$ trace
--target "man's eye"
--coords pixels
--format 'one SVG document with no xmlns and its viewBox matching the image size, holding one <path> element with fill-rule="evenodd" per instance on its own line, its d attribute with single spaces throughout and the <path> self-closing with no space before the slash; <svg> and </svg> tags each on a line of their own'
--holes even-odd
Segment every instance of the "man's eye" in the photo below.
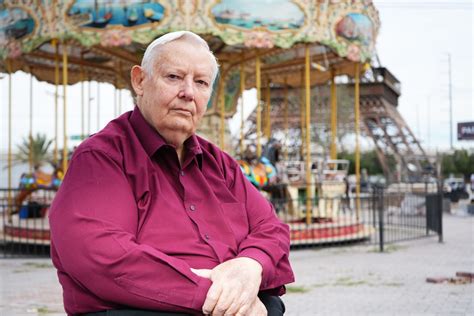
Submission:
<svg viewBox="0 0 474 316">
<path fill-rule="evenodd" d="M 207 81 L 201 80 L 197 80 L 196 82 L 200 85 L 207 86 L 205 87 L 209 86 L 209 83 Z"/>
<path fill-rule="evenodd" d="M 168 77 L 170 79 L 179 79 L 179 76 L 174 74 L 169 74 Z"/>
</svg>

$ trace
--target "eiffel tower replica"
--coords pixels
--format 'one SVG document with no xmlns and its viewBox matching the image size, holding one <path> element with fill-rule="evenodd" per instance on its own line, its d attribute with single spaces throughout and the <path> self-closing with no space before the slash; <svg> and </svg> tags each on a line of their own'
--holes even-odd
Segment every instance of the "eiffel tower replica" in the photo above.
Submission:
<svg viewBox="0 0 474 316">
<path fill-rule="evenodd" d="M 373 139 L 379 160 L 386 176 L 393 181 L 405 181 L 410 180 L 419 181 L 423 175 L 434 170 L 428 158 L 420 143 L 397 109 L 398 103 L 398 99 L 401 93 L 400 88 L 400 83 L 394 75 L 386 68 L 381 67 L 373 69 L 373 81 L 361 83 L 360 88 L 360 105 L 363 127 L 367 135 Z M 400 170 L 390 170 L 386 158 L 387 154 L 392 154 L 396 160 Z"/>
<path fill-rule="evenodd" d="M 412 181 L 422 181 L 424 176 L 435 171 L 420 143 L 397 109 L 399 96 L 401 95 L 400 82 L 386 67 L 372 68 L 369 75 L 362 79 L 360 85 L 360 130 L 362 135 L 372 139 L 379 160 L 385 176 L 389 182 Z M 312 132 L 312 140 L 321 143 L 323 147 L 329 147 L 328 142 L 324 143 L 324 137 L 314 136 L 325 134 L 327 139 L 329 134 L 330 114 L 329 85 L 312 88 L 313 105 L 311 118 Z M 338 109 L 338 117 L 345 117 L 345 122 L 338 122 L 338 129 L 353 132 L 355 128 L 353 104 L 354 92 L 354 83 L 350 82 L 337 84 L 338 96 L 338 108 L 346 104 L 344 109 Z M 301 140 L 301 118 L 300 114 L 301 98 L 301 90 L 292 88 L 293 94 L 287 100 L 288 107 L 287 114 L 289 127 L 292 131 L 290 137 L 297 142 Z M 271 109 L 270 118 L 272 131 L 284 131 L 284 87 L 271 87 Z M 250 127 L 246 132 L 247 137 L 254 139 L 256 115 L 255 110 L 248 120 Z M 396 162 L 396 167 L 388 162 L 388 157 L 393 157 Z M 263 113 L 262 126 L 265 126 L 265 114 Z M 344 99 L 340 94 L 346 95 Z"/>
</svg>

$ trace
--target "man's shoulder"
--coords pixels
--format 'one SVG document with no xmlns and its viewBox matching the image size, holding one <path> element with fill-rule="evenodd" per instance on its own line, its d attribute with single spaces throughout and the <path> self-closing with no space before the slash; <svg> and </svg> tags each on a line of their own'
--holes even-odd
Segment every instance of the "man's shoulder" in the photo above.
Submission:
<svg viewBox="0 0 474 316">
<path fill-rule="evenodd" d="M 237 165 L 237 163 L 233 157 L 229 154 L 211 142 L 197 135 L 196 135 L 200 146 L 203 152 L 204 159 L 212 159 L 223 168 L 235 168 Z"/>
<path fill-rule="evenodd" d="M 74 156 L 84 152 L 92 151 L 105 153 L 112 158 L 119 158 L 127 148 L 131 146 L 132 143 L 131 138 L 135 136 L 131 127 L 128 121 L 128 118 L 131 112 L 128 112 L 111 121 L 100 131 L 91 135 L 80 144 L 74 152 Z"/>
</svg>

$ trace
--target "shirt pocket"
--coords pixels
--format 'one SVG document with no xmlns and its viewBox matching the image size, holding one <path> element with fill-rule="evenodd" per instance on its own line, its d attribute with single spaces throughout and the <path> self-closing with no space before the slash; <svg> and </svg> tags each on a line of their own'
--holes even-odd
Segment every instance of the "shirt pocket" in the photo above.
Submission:
<svg viewBox="0 0 474 316">
<path fill-rule="evenodd" d="M 249 225 L 247 213 L 244 203 L 236 202 L 232 203 L 221 203 L 220 205 L 223 215 L 226 220 L 228 225 L 231 229 L 234 234 L 238 246 L 243 239 L 245 239 L 249 232 Z"/>
</svg>

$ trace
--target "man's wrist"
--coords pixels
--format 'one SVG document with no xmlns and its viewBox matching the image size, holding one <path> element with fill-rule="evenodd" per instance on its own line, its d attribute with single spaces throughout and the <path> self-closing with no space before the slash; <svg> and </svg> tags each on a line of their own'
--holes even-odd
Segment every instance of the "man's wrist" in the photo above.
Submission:
<svg viewBox="0 0 474 316">
<path fill-rule="evenodd" d="M 239 253 L 238 258 L 247 258 L 252 259 L 260 264 L 262 268 L 262 272 L 261 274 L 262 278 L 261 285 L 261 289 L 267 289 L 270 284 L 275 272 L 275 268 L 270 257 L 266 253 L 261 250 L 257 248 L 247 248 Z"/>
</svg>

